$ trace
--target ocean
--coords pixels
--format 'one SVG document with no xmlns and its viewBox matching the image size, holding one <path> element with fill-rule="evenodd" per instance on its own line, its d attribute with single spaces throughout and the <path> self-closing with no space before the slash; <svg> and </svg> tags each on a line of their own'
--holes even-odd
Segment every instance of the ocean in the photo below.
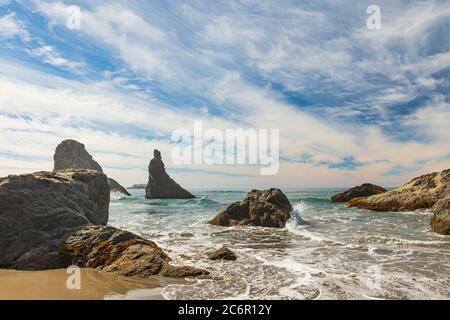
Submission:
<svg viewBox="0 0 450 320">
<path fill-rule="evenodd" d="M 194 279 L 182 284 L 169 284 L 162 289 L 164 299 L 427 299 L 450 299 L 450 238 L 431 233 L 429 228 L 430 212 L 426 210 L 402 213 L 386 212 L 371 212 L 359 209 L 346 208 L 344 204 L 335 204 L 328 201 L 332 195 L 343 190 L 335 189 L 284 190 L 295 209 L 285 228 L 279 229 L 243 226 L 239 227 L 210 226 L 207 222 L 230 203 L 245 198 L 246 191 L 193 191 L 197 198 L 188 200 L 148 200 L 144 198 L 144 190 L 130 190 L 131 198 L 112 194 L 109 225 L 133 232 L 154 241 L 167 251 L 174 264 L 191 265 L 209 270 L 214 279 Z M 205 252 L 224 245 L 240 255 L 237 261 L 211 261 L 206 258 Z M 145 289 L 140 289 L 133 297 L 146 297 Z"/>
</svg>

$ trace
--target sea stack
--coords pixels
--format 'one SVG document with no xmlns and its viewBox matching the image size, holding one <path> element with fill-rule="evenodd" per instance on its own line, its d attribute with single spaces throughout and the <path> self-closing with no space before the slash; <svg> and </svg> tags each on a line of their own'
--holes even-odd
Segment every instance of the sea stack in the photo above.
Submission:
<svg viewBox="0 0 450 320">
<path fill-rule="evenodd" d="M 88 152 L 85 147 L 85 145 L 75 140 L 68 139 L 61 142 L 56 148 L 54 156 L 54 171 L 66 169 L 82 169 L 93 170 L 103 172 L 102 168 L 93 158 Z M 127 190 L 116 181 L 112 178 L 108 178 L 108 183 L 110 187 L 111 191 L 117 192 L 125 195 L 130 196 Z"/>
<path fill-rule="evenodd" d="M 196 197 L 183 188 L 172 179 L 167 173 L 159 150 L 155 149 L 154 152 L 154 158 L 150 162 L 148 169 L 149 173 L 149 180 L 145 188 L 145 197 L 148 199 L 188 199 Z"/>
<path fill-rule="evenodd" d="M 213 219 L 209 223 L 214 225 L 225 226 L 248 225 L 278 228 L 284 227 L 286 222 L 291 216 L 292 206 L 288 199 L 280 189 L 273 188 L 268 190 L 253 190 L 249 192 L 244 200 L 232 203 L 225 209 L 221 212 Z"/>
</svg>

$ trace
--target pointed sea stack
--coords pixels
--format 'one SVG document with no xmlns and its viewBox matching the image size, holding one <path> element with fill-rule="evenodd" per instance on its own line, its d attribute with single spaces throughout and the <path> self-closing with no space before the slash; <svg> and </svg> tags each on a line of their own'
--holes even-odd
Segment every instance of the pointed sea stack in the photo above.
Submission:
<svg viewBox="0 0 450 320">
<path fill-rule="evenodd" d="M 67 169 L 82 169 L 93 170 L 98 171 L 103 173 L 103 169 L 93 158 L 88 152 L 85 147 L 85 145 L 75 140 L 68 139 L 61 142 L 56 148 L 54 156 L 54 171 L 62 170 Z M 111 191 L 118 192 L 125 195 L 130 196 L 127 190 L 116 181 L 111 178 L 108 178 L 108 182 Z"/>
<path fill-rule="evenodd" d="M 145 188 L 145 197 L 148 199 L 187 199 L 194 198 L 196 197 L 184 189 L 172 179 L 170 177 L 165 170 L 165 166 L 162 160 L 160 151 L 154 149 L 154 158 L 151 160 L 148 168 L 149 172 L 149 180 Z"/>
</svg>

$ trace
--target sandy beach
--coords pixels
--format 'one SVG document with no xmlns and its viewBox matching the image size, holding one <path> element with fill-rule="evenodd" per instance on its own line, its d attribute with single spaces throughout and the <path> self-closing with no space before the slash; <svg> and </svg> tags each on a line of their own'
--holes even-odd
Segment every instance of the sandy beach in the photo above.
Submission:
<svg viewBox="0 0 450 320">
<path fill-rule="evenodd" d="M 168 279 L 157 276 L 146 279 L 119 276 L 113 273 L 109 273 L 88 269 L 81 269 L 81 288 L 78 290 L 71 290 L 67 288 L 66 283 L 69 276 L 64 268 L 59 270 L 37 271 L 28 271 L 0 270 L 0 300 L 45 300 L 49 299 L 68 300 L 91 300 L 114 299 L 163 299 L 161 293 L 161 289 L 168 284 Z"/>
</svg>

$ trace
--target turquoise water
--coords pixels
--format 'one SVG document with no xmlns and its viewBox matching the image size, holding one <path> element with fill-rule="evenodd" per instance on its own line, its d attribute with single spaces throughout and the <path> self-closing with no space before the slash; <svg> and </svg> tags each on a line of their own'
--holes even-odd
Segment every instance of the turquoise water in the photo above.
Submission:
<svg viewBox="0 0 450 320">
<path fill-rule="evenodd" d="M 450 237 L 441 236 L 429 232 L 430 213 L 426 211 L 402 213 L 383 213 L 347 208 L 341 204 L 334 204 L 329 201 L 330 196 L 341 190 L 301 190 L 285 192 L 295 209 L 285 229 L 276 229 L 244 226 L 227 228 L 212 226 L 206 223 L 230 203 L 244 198 L 247 192 L 231 191 L 201 191 L 193 192 L 198 198 L 189 200 L 148 200 L 144 198 L 144 190 L 131 190 L 132 197 L 113 196 L 110 208 L 110 224 L 136 233 L 157 243 L 166 250 L 175 264 L 191 265 L 208 269 L 212 274 L 215 280 L 191 280 L 185 285 L 169 285 L 161 291 L 166 299 L 422 299 L 427 298 L 450 299 Z M 239 259 L 233 262 L 209 261 L 205 256 L 205 251 L 227 245 L 239 254 Z"/>
</svg>

